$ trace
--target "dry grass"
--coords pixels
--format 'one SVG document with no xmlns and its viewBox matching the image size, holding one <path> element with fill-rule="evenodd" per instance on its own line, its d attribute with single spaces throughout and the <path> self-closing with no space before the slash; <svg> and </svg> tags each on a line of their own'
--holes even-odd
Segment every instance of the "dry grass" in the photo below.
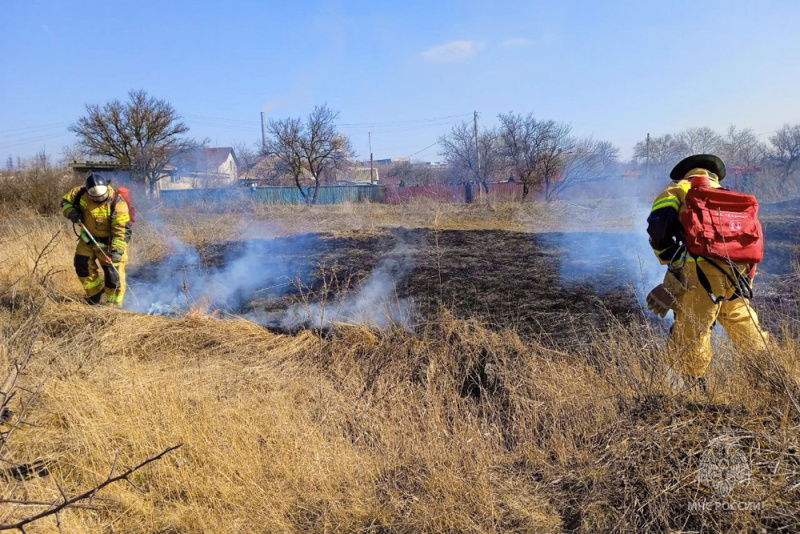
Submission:
<svg viewBox="0 0 800 534">
<path fill-rule="evenodd" d="M 29 168 L 12 171 L 0 171 L 0 216 L 17 216 L 21 213 L 35 215 L 49 215 L 58 213 L 62 196 L 78 183 L 69 167 L 37 165 Z"/>
<path fill-rule="evenodd" d="M 512 331 L 489 331 L 479 323 L 453 319 L 445 310 L 413 334 L 398 330 L 375 332 L 356 327 L 342 328 L 324 338 L 307 331 L 293 337 L 275 335 L 247 321 L 213 319 L 196 311 L 176 320 L 87 307 L 71 300 L 80 290 L 71 271 L 72 241 L 65 232 L 44 255 L 40 251 L 62 225 L 60 220 L 37 219 L 21 222 L 0 221 L 0 262 L 9 267 L 0 279 L 1 370 L 31 346 L 35 354 L 23 386 L 32 391 L 41 383 L 27 426 L 15 433 L 4 457 L 16 463 L 48 461 L 50 476 L 4 484 L 0 498 L 57 500 L 60 486 L 69 495 L 105 479 L 114 462 L 127 467 L 177 442 L 184 447 L 132 477 L 136 486 L 120 484 L 105 489 L 90 509 L 76 509 L 59 515 L 63 532 L 187 533 L 192 532 L 595 532 L 796 530 L 800 524 L 800 414 L 794 405 L 798 391 L 798 343 L 790 335 L 777 333 L 773 358 L 739 355 L 724 343 L 718 348 L 707 395 L 672 390 L 661 366 L 662 331 L 640 324 L 619 324 L 595 334 L 593 343 L 567 355 L 522 338 Z M 388 224 L 467 228 L 471 225 L 557 224 L 556 217 L 533 207 L 484 207 L 414 206 L 407 212 L 387 206 L 314 208 L 281 218 L 280 210 L 256 218 L 257 223 L 284 233 L 312 231 L 329 222 L 339 231 L 376 228 Z M 763 502 L 761 510 L 688 512 L 689 502 L 720 500 L 696 479 L 699 460 L 709 441 L 720 435 L 735 435 L 752 468 L 751 482 L 738 487 L 731 500 Z M 133 258 L 153 258 L 169 249 L 160 240 L 168 230 L 197 245 L 215 241 L 207 232 L 219 227 L 215 219 L 171 214 L 159 228 L 140 227 Z M 28 532 L 58 532 L 55 519 L 45 519 Z M 215 233 L 221 239 L 238 238 L 239 226 Z M 15 510 L 13 506 L 0 504 L 0 519 Z"/>
</svg>

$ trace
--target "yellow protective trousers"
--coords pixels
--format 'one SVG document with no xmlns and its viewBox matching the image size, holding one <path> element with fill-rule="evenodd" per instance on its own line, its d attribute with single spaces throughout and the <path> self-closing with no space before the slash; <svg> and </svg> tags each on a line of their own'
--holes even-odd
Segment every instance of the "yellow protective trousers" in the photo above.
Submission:
<svg viewBox="0 0 800 534">
<path fill-rule="evenodd" d="M 88 244 L 79 239 L 76 249 L 74 260 L 75 270 L 90 301 L 95 304 L 100 302 L 101 294 L 105 292 L 108 304 L 112 306 L 122 306 L 126 288 L 125 267 L 127 260 L 127 251 L 123 254 L 122 261 L 114 264 L 116 272 L 105 259 L 105 255 L 92 244 Z M 98 262 L 103 271 L 103 278 L 99 274 Z"/>
<path fill-rule="evenodd" d="M 721 324 L 732 341 L 743 351 L 755 352 L 764 350 L 767 333 L 760 328 L 757 315 L 747 299 L 741 297 L 715 304 L 698 279 L 696 264 L 708 278 L 714 296 L 733 297 L 735 287 L 725 274 L 701 259 L 697 265 L 694 261 L 688 261 L 679 272 L 683 281 L 685 292 L 680 296 L 674 310 L 674 322 L 668 343 L 668 363 L 674 370 L 693 377 L 701 377 L 705 375 L 712 359 L 711 339 L 712 329 L 716 320 Z M 730 274 L 730 267 L 719 265 Z"/>
</svg>

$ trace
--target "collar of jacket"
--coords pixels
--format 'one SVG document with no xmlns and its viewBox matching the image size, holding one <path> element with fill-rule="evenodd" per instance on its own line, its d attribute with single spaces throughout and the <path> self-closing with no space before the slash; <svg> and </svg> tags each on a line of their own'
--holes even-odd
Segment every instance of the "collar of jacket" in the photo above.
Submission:
<svg viewBox="0 0 800 534">
<path fill-rule="evenodd" d="M 696 168 L 691 170 L 684 176 L 683 180 L 690 180 L 697 176 L 704 176 L 708 177 L 710 181 L 714 182 L 719 183 L 717 175 L 705 169 L 700 168 Z"/>
</svg>

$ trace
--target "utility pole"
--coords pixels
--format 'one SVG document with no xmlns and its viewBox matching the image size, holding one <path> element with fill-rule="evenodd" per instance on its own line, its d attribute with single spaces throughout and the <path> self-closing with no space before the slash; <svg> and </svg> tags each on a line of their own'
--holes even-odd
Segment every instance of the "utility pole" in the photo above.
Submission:
<svg viewBox="0 0 800 534">
<path fill-rule="evenodd" d="M 374 180 L 373 159 L 373 155 L 371 143 L 371 132 L 368 132 L 369 145 L 370 155 L 370 182 L 371 184 L 375 183 Z"/>
<path fill-rule="evenodd" d="M 266 144 L 265 113 L 262 111 L 260 114 L 261 131 L 262 137 L 262 151 L 266 152 Z"/>
<path fill-rule="evenodd" d="M 478 136 L 478 122 L 477 124 L 478 116 L 478 112 L 474 110 L 474 137 L 476 152 L 476 173 L 480 182 L 481 179 L 480 166 L 480 156 Z"/>
<path fill-rule="evenodd" d="M 648 131 L 646 138 L 646 166 L 645 179 L 649 178 L 649 170 L 650 148 L 650 135 Z"/>
</svg>

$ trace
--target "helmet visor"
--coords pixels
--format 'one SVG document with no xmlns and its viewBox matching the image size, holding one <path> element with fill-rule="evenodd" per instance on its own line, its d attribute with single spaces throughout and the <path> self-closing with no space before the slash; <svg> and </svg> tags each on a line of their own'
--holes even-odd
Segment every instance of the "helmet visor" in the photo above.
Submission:
<svg viewBox="0 0 800 534">
<path fill-rule="evenodd" d="M 97 185 L 87 189 L 87 192 L 91 198 L 99 200 L 103 200 L 107 198 L 108 192 L 108 187 L 105 185 Z"/>
</svg>

